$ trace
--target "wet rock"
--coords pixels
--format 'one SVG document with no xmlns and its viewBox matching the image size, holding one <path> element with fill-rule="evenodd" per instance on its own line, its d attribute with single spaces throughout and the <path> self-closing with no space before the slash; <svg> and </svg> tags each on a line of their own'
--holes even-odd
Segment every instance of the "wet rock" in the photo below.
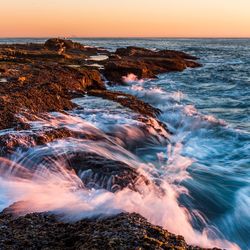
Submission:
<svg viewBox="0 0 250 250">
<path fill-rule="evenodd" d="M 130 58 L 124 58 L 121 60 L 110 60 L 105 64 L 104 75 L 107 80 L 112 84 L 120 83 L 124 83 L 124 82 L 123 78 L 130 74 L 134 74 L 138 79 L 149 78 L 156 78 L 156 74 L 149 68 L 147 64 L 142 61 L 137 60 L 133 60 Z"/>
<path fill-rule="evenodd" d="M 175 51 L 169 50 L 155 51 L 143 48 L 135 47 L 129 47 L 127 48 L 119 48 L 115 53 L 116 57 L 114 56 L 110 57 L 110 59 L 105 65 L 104 76 L 105 74 L 106 79 L 110 81 L 110 83 L 124 83 L 123 78 L 130 74 L 136 75 L 138 79 L 149 78 L 157 78 L 157 74 L 169 72 L 182 71 L 188 67 L 194 68 L 201 66 L 200 64 L 195 61 L 197 58 L 182 52 Z"/>
<path fill-rule="evenodd" d="M 55 111 L 69 110 L 77 106 L 71 102 L 72 97 L 83 96 L 85 91 L 91 88 L 95 88 L 104 89 L 105 87 L 99 72 L 95 70 L 84 68 L 80 69 L 80 70 L 56 64 L 39 62 L 41 63 L 25 64 L 15 64 L 5 65 L 7 72 L 2 75 L 8 79 L 8 84 L 2 85 L 0 91 L 0 129 L 10 128 L 21 122 L 17 115 L 23 111 L 34 113 L 50 112 Z"/>
<path fill-rule="evenodd" d="M 135 112 L 146 116 L 155 117 L 160 114 L 160 110 L 151 106 L 151 105 L 140 100 L 135 97 L 135 96 L 121 92 L 112 91 L 106 90 L 99 90 L 95 89 L 97 90 L 90 90 L 89 89 L 88 94 L 93 96 L 102 97 L 102 98 L 117 102 L 125 107 L 129 108 Z"/>
<path fill-rule="evenodd" d="M 85 128 L 77 130 L 72 130 L 65 126 L 53 127 L 53 125 L 43 128 L 39 129 L 35 129 L 31 127 L 27 127 L 28 123 L 24 123 L 24 127 L 19 130 L 11 130 L 7 132 L 0 135 L 0 157 L 7 157 L 11 155 L 16 153 L 16 151 L 24 153 L 31 148 L 38 146 L 42 146 L 48 143 L 54 142 L 58 140 L 62 139 L 66 141 L 72 139 L 72 138 L 82 140 L 109 142 L 106 136 L 98 130 L 94 128 L 92 129 Z M 49 117 L 43 116 L 45 122 L 50 122 Z M 41 119 L 36 116 L 35 119 Z"/>
<path fill-rule="evenodd" d="M 175 235 L 160 227 L 150 224 L 146 219 L 139 215 L 134 213 L 130 214 L 126 213 L 119 214 L 108 218 L 100 218 L 86 219 L 76 222 L 71 223 L 60 221 L 60 218 L 48 213 L 36 213 L 16 218 L 7 213 L 0 213 L 0 233 L 1 237 L 0 244 L 0 249 L 59 249 L 147 249 L 156 249 L 160 250 L 164 249 L 193 250 L 205 250 L 204 248 L 189 246 L 182 236 Z"/>
<path fill-rule="evenodd" d="M 183 70 L 187 67 L 196 67 L 200 65 L 194 61 L 195 58 L 185 53 L 167 50 L 159 51 L 154 51 L 142 48 L 130 47 L 123 49 L 118 49 L 114 54 L 100 48 L 87 47 L 72 41 L 63 39 L 53 38 L 45 42 L 45 44 L 24 44 L 0 45 L 0 62 L 1 76 L 6 80 L 8 84 L 1 83 L 0 96 L 0 129 L 10 128 L 16 126 L 22 122 L 17 115 L 22 111 L 38 113 L 55 111 L 70 110 L 76 106 L 70 100 L 74 97 L 83 96 L 84 92 L 90 90 L 91 94 L 115 101 L 131 109 L 144 115 L 149 115 L 154 117 L 160 112 L 149 105 L 137 100 L 136 98 L 125 94 L 119 93 L 100 91 L 105 90 L 105 86 L 102 80 L 100 70 L 108 80 L 113 83 L 121 83 L 125 80 L 123 78 L 132 73 L 139 79 L 146 78 L 155 78 L 160 73 Z M 108 54 L 109 58 L 100 62 L 100 68 L 92 67 L 91 57 Z"/>
<path fill-rule="evenodd" d="M 122 56 L 127 56 L 150 57 L 160 57 L 171 58 L 175 58 L 179 57 L 180 58 L 193 60 L 197 60 L 199 58 L 190 55 L 186 53 L 180 51 L 168 50 L 162 50 L 158 51 L 152 50 L 147 49 L 133 46 L 130 46 L 126 48 L 118 48 L 115 53 L 116 54 Z"/>
<path fill-rule="evenodd" d="M 109 191 L 114 192 L 121 190 L 125 188 L 129 188 L 135 191 L 139 191 L 139 185 L 148 185 L 151 183 L 148 179 L 133 168 L 123 162 L 110 159 L 104 157 L 93 153 L 82 152 L 78 152 L 71 155 L 66 155 L 68 167 L 74 169 L 76 173 L 81 179 L 87 188 L 104 189 Z"/>
<path fill-rule="evenodd" d="M 39 145 L 43 145 L 45 144 L 53 141 L 59 139 L 71 137 L 80 137 L 81 135 L 76 132 L 71 131 L 65 128 L 60 128 L 56 129 L 51 129 L 43 131 L 25 131 L 17 133 L 17 131 L 10 133 L 12 132 L 2 135 L 0 135 L 0 156 L 5 157 L 14 153 L 18 148 L 24 150 L 26 150 L 34 146 Z"/>
</svg>

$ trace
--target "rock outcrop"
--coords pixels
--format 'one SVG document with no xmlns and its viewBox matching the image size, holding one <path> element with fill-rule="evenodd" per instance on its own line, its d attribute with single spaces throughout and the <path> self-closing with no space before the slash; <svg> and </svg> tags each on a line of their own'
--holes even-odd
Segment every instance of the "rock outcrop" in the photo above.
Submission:
<svg viewBox="0 0 250 250">
<path fill-rule="evenodd" d="M 34 62 L 31 64 L 6 64 L 1 67 L 6 70 L 2 75 L 7 81 L 7 83 L 0 83 L 0 129 L 3 129 L 16 126 L 20 120 L 17 115 L 25 111 L 31 113 L 36 113 L 58 111 L 69 110 L 77 106 L 71 102 L 71 98 L 81 95 L 82 97 L 89 88 L 105 89 L 104 84 L 98 71 L 84 68 L 80 69 L 76 69 L 62 65 L 42 62 L 38 63 Z"/>
<path fill-rule="evenodd" d="M 63 39 L 57 38 L 52 38 L 48 40 L 47 40 L 44 45 L 47 48 L 53 50 L 58 50 L 64 48 L 68 50 L 69 49 L 84 49 L 84 46 L 82 44 L 74 42 L 70 40 Z"/>
<path fill-rule="evenodd" d="M 0 214 L 0 233 L 1 237 L 0 244 L 0 249 L 25 249 L 29 250 L 42 249 L 53 249 L 57 250 L 66 249 L 70 250 L 77 249 L 143 249 L 161 250 L 165 249 L 188 250 L 201 250 L 204 248 L 190 246 L 185 241 L 183 237 L 172 234 L 158 226 L 154 226 L 141 216 L 135 213 L 131 214 L 124 213 L 108 218 L 85 219 L 78 222 L 72 223 L 62 222 L 56 217 L 48 213 L 30 214 L 23 217 L 14 217 L 10 214 L 6 211 Z"/>
<path fill-rule="evenodd" d="M 78 107 L 71 100 L 76 97 L 83 97 L 87 94 L 114 101 L 129 109 L 136 114 L 138 123 L 143 124 L 141 131 L 145 139 L 151 136 L 150 131 L 167 139 L 170 133 L 165 125 L 156 119 L 161 111 L 129 94 L 107 90 L 104 81 L 104 77 L 112 84 L 124 84 L 124 80 L 129 74 L 133 74 L 137 80 L 145 78 L 156 78 L 157 74 L 169 72 L 181 71 L 189 67 L 199 67 L 195 57 L 182 52 L 167 50 L 156 51 L 135 47 L 121 48 L 112 53 L 102 48 L 92 48 L 70 40 L 54 38 L 42 44 L 26 44 L 0 45 L 0 130 L 6 129 L 0 136 L 0 156 L 6 157 L 1 164 L 1 172 L 8 171 L 10 166 L 15 168 L 10 159 L 17 149 L 25 155 L 22 161 L 23 167 L 19 169 L 20 174 L 19 178 L 27 179 L 32 178 L 37 168 L 42 164 L 53 172 L 56 161 L 80 177 L 79 188 L 96 189 L 105 189 L 114 193 L 126 188 L 140 193 L 139 186 L 154 187 L 155 191 L 161 193 L 156 184 L 127 163 L 79 148 L 57 150 L 47 149 L 45 144 L 61 139 L 86 140 L 87 143 L 99 140 L 113 144 L 111 137 L 124 142 L 124 148 L 132 147 L 131 141 L 123 140 L 118 130 L 108 135 L 93 130 L 89 133 L 83 129 L 75 130 L 65 126 L 58 125 L 34 129 L 27 121 L 36 121 L 54 111 L 63 113 Z M 18 217 L 13 212 L 19 204 L 14 204 L 0 214 L 0 249 L 180 249 L 200 249 L 202 248 L 189 246 L 185 241 L 183 237 L 172 234 L 158 226 L 154 226 L 138 214 L 130 214 L 124 213 L 108 218 L 101 217 L 81 220 L 77 222 L 63 222 L 62 218 L 48 213 L 30 214 Z M 44 154 L 42 150 L 30 160 L 25 154 L 32 147 L 47 150 Z M 94 56 L 104 56 L 100 60 L 96 66 Z M 28 161 L 29 168 L 24 167 Z M 28 201 L 19 201 L 24 203 Z"/>
<path fill-rule="evenodd" d="M 157 78 L 157 74 L 169 72 L 182 71 L 188 67 L 194 68 L 201 66 L 200 64 L 195 61 L 197 58 L 187 54 L 183 52 L 168 50 L 155 51 L 147 49 L 136 47 L 129 47 L 125 48 L 121 48 L 117 49 L 114 56 L 110 58 L 105 65 L 104 75 L 112 84 L 124 82 L 124 78 L 130 74 L 134 74 L 138 80 L 145 78 Z"/>
<path fill-rule="evenodd" d="M 0 129 L 4 129 L 20 125 L 22 121 L 17 115 L 24 111 L 34 113 L 69 110 L 77 106 L 71 102 L 71 98 L 78 96 L 83 96 L 87 90 L 89 94 L 113 100 L 131 109 L 144 115 L 149 115 L 154 117 L 160 112 L 147 104 L 138 100 L 134 97 L 126 94 L 113 92 L 105 90 L 105 85 L 100 74 L 103 74 L 110 83 L 123 83 L 125 77 L 130 74 L 134 74 L 138 79 L 147 78 L 155 78 L 160 73 L 183 70 L 187 67 L 196 67 L 200 66 L 195 60 L 196 58 L 185 53 L 167 50 L 155 51 L 136 47 L 120 48 L 113 54 L 101 48 L 88 47 L 78 43 L 63 39 L 53 38 L 45 42 L 45 44 L 30 44 L 0 45 Z M 96 68 L 91 63 L 92 61 L 91 56 L 97 56 L 99 55 L 105 55 L 110 58 L 99 62 L 103 69 Z"/>
<path fill-rule="evenodd" d="M 160 114 L 160 110 L 151 106 L 151 105 L 140 100 L 135 97 L 135 96 L 121 92 L 106 90 L 101 90 L 95 89 L 93 90 L 89 90 L 88 93 L 90 95 L 100 97 L 119 103 L 125 107 L 129 108 L 133 111 L 146 116 L 155 117 Z"/>
</svg>

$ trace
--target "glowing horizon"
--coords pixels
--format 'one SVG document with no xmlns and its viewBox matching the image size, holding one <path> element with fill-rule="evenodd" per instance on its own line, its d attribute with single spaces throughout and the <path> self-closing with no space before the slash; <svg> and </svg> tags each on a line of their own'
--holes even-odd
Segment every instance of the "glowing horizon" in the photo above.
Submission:
<svg viewBox="0 0 250 250">
<path fill-rule="evenodd" d="M 214 38 L 218 37 L 223 38 L 246 38 L 250 37 L 250 17 L 249 13 L 250 7 L 250 1 L 246 0 L 160 0 L 128 0 L 124 1 L 110 0 L 73 0 L 69 1 L 65 0 L 45 0 L 41 1 L 33 0 L 1 0 L 1 10 L 0 37 L 153 37 L 194 37 L 198 38 L 209 37 Z"/>
</svg>

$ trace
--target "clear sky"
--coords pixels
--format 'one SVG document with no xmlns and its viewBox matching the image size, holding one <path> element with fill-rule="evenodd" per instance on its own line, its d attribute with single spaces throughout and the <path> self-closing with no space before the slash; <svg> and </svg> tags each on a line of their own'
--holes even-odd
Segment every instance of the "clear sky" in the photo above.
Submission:
<svg viewBox="0 0 250 250">
<path fill-rule="evenodd" d="M 250 37 L 250 0 L 0 0 L 0 37 L 40 37 L 63 36 L 96 37 Z"/>
</svg>

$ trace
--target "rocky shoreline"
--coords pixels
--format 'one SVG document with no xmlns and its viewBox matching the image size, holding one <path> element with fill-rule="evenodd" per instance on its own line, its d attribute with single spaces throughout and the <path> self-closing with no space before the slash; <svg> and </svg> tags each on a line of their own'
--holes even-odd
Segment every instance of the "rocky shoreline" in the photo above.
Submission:
<svg viewBox="0 0 250 250">
<path fill-rule="evenodd" d="M 121 48 L 111 52 L 103 48 L 92 48 L 69 40 L 55 39 L 50 39 L 43 44 L 22 44 L 0 45 L 0 130 L 5 132 L 0 134 L 0 156 L 7 159 L 18 149 L 25 151 L 36 145 L 43 145 L 60 139 L 71 138 L 83 138 L 95 142 L 108 140 L 104 135 L 96 132 L 88 134 L 87 130 L 82 132 L 73 131 L 66 127 L 52 127 L 33 130 L 29 121 L 38 121 L 47 117 L 49 112 L 58 112 L 63 113 L 80 107 L 71 100 L 77 97 L 94 96 L 113 101 L 135 113 L 142 130 L 146 135 L 151 127 L 158 127 L 157 133 L 172 134 L 165 125 L 156 119 L 161 111 L 129 94 L 108 90 L 106 85 L 126 84 L 126 78 L 130 76 L 137 80 L 148 78 L 157 78 L 157 74 L 169 72 L 182 71 L 189 67 L 193 68 L 201 66 L 195 57 L 182 52 L 168 50 L 156 51 L 135 47 Z M 63 222 L 56 216 L 49 213 L 39 213 L 17 216 L 16 210 L 11 207 L 0 213 L 0 249 L 205 249 L 188 245 L 182 236 L 176 236 L 161 228 L 148 223 L 144 218 L 137 214 L 119 214 L 110 218 L 99 218 L 87 219 L 72 223 Z M 157 186 L 141 173 L 122 162 L 109 159 L 99 155 L 82 151 L 65 153 L 57 156 L 66 159 L 64 163 L 81 178 L 83 185 L 87 188 L 105 189 L 114 193 L 125 188 L 139 192 L 138 183 Z M 8 169 L 8 163 L 4 162 L 1 166 L 1 173 Z M 53 155 L 44 159 L 40 159 L 49 165 Z"/>
<path fill-rule="evenodd" d="M 22 122 L 18 114 L 25 116 L 25 111 L 35 114 L 45 112 L 68 110 L 72 109 L 76 107 L 71 101 L 72 98 L 86 94 L 103 97 L 117 102 L 135 111 L 148 116 L 156 116 L 160 111 L 128 94 L 117 93 L 106 90 L 104 79 L 111 84 L 124 84 L 123 78 L 130 74 L 134 74 L 138 80 L 144 78 L 156 78 L 159 73 L 175 71 L 182 71 L 188 67 L 197 67 L 201 66 L 199 63 L 195 62 L 195 58 L 184 53 L 164 50 L 156 52 L 140 48 L 132 47 L 125 49 L 118 49 L 114 54 L 103 49 L 84 47 L 83 45 L 66 40 L 54 39 L 50 39 L 44 44 L 12 45 L 0 45 L 0 82 L 1 86 L 0 91 L 0 129 L 4 129 L 19 126 Z M 96 67 L 93 57 L 102 55 L 109 59 L 97 62 L 104 67 L 102 68 Z"/>
<path fill-rule="evenodd" d="M 133 213 L 131 214 L 125 213 L 115 216 L 107 218 L 99 218 L 87 219 L 72 223 L 61 222 L 53 215 L 46 213 L 40 214 L 34 213 L 23 217 L 13 218 L 11 214 L 0 214 L 0 232 L 1 236 L 0 243 L 0 249 L 89 249 L 176 249 L 200 250 L 202 248 L 190 246 L 186 243 L 183 237 L 172 234 L 158 226 L 155 226 L 147 222 L 142 216 Z"/>
</svg>

